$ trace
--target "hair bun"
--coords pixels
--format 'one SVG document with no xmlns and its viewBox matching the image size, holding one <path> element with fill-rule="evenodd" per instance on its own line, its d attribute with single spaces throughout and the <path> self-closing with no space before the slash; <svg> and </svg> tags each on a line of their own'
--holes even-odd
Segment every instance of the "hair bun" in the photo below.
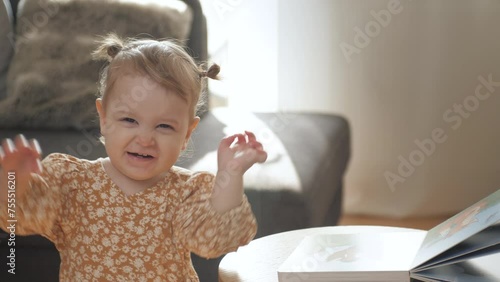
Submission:
<svg viewBox="0 0 500 282">
<path fill-rule="evenodd" d="M 121 45 L 117 44 L 112 44 L 107 47 L 107 54 L 112 58 L 113 58 L 121 51 L 122 47 Z"/>
<path fill-rule="evenodd" d="M 123 40 L 114 33 L 111 33 L 102 37 L 102 39 L 97 41 L 98 47 L 93 51 L 92 55 L 94 59 L 99 60 L 106 60 L 109 62 L 123 49 L 124 45 Z"/>
<path fill-rule="evenodd" d="M 213 79 L 218 79 L 218 75 L 220 71 L 220 66 L 214 63 L 209 67 L 207 71 L 203 71 L 201 74 L 202 77 L 207 77 Z"/>
</svg>

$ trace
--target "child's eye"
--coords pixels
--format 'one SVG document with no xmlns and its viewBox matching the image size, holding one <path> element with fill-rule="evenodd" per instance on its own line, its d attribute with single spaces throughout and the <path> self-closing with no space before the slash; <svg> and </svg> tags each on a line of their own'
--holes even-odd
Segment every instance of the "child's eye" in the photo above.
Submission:
<svg viewBox="0 0 500 282">
<path fill-rule="evenodd" d="M 136 121 L 132 118 L 124 117 L 126 118 L 123 118 L 120 120 L 128 123 L 135 123 Z"/>
<path fill-rule="evenodd" d="M 159 127 L 157 128 L 168 129 L 174 129 L 173 127 L 167 124 L 161 124 L 157 126 Z"/>
</svg>

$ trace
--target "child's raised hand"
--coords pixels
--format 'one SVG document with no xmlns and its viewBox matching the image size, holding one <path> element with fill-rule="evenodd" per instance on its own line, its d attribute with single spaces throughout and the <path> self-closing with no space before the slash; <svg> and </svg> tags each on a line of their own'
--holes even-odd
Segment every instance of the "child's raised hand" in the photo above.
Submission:
<svg viewBox="0 0 500 282">
<path fill-rule="evenodd" d="M 40 158 L 41 158 L 41 151 L 37 140 L 33 139 L 28 142 L 23 135 L 18 135 L 13 142 L 11 139 L 4 139 L 1 144 L 0 149 L 0 166 L 4 173 L 13 172 L 20 176 L 29 176 L 30 173 L 40 173 L 42 169 Z"/>
<path fill-rule="evenodd" d="M 255 135 L 251 132 L 245 130 L 245 134 L 237 134 L 224 138 L 220 143 L 218 151 L 218 166 L 219 170 L 225 170 L 234 173 L 240 173 L 242 174 L 251 167 L 254 163 L 263 163 L 267 158 L 267 154 L 261 143 L 257 141 Z"/>
</svg>

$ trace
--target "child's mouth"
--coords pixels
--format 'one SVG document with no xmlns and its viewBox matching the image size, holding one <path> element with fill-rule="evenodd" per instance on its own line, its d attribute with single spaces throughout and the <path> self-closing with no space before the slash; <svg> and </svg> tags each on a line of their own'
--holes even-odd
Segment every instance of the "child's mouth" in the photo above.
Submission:
<svg viewBox="0 0 500 282">
<path fill-rule="evenodd" d="M 134 157 L 145 159 L 152 159 L 153 157 L 153 156 L 146 154 L 142 154 L 131 152 L 126 152 L 130 155 Z"/>
</svg>

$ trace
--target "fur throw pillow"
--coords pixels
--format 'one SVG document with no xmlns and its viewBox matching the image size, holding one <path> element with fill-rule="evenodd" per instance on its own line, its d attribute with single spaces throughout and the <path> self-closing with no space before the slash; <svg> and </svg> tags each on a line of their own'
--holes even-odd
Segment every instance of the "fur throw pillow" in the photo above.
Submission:
<svg viewBox="0 0 500 282">
<path fill-rule="evenodd" d="M 0 102 L 0 128 L 33 128 L 62 129 L 66 128 L 85 129 L 98 127 L 98 117 L 95 109 L 98 75 L 105 63 L 92 60 L 91 53 L 96 47 L 96 41 L 100 36 L 113 32 L 125 37 L 174 38 L 182 42 L 187 39 L 191 26 L 192 16 L 191 11 L 185 3 L 178 0 L 147 1 L 143 0 L 20 0 L 16 33 L 16 51 L 10 65 L 7 80 L 7 97 Z"/>
</svg>

